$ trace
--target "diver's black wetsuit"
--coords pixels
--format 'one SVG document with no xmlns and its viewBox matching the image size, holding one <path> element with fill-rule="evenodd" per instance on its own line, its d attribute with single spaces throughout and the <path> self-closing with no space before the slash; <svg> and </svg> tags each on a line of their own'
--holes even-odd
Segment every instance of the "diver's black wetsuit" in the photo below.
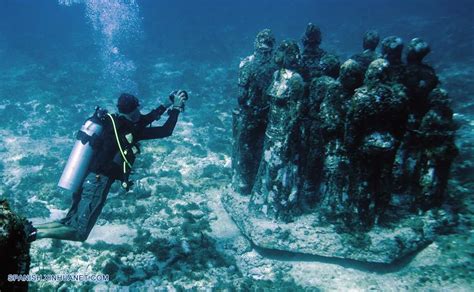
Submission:
<svg viewBox="0 0 474 292">
<path fill-rule="evenodd" d="M 167 121 L 161 127 L 148 127 L 151 123 L 159 118 L 166 110 L 165 106 L 160 106 L 149 113 L 141 116 L 137 123 L 133 123 L 122 116 L 114 115 L 115 122 L 121 143 L 122 147 L 126 145 L 134 144 L 142 140 L 147 140 L 167 137 L 172 134 L 178 118 L 179 110 L 173 109 L 168 111 L 169 117 Z M 101 141 L 90 166 L 90 171 L 98 174 L 102 174 L 115 179 L 123 180 L 123 172 L 121 164 L 113 163 L 115 156 L 120 155 L 111 121 L 109 118 L 106 118 Z M 131 143 L 124 137 L 130 133 L 133 137 L 133 142 Z M 131 162 L 133 163 L 134 157 L 130 157 Z"/>
<path fill-rule="evenodd" d="M 66 217 L 58 222 L 77 230 L 75 241 L 85 241 L 100 215 L 112 183 L 116 180 L 126 181 L 128 174 L 123 172 L 123 159 L 119 163 L 113 161 L 121 156 L 117 143 L 112 123 L 109 117 L 106 117 L 102 134 L 89 169 L 89 172 L 85 179 L 81 189 L 77 192 L 73 194 L 73 203 Z M 165 106 L 161 106 L 145 115 L 141 115 L 138 122 L 134 123 L 122 116 L 118 115 L 112 115 L 114 119 L 122 148 L 129 150 L 127 159 L 132 165 L 135 158 L 132 148 L 138 141 L 161 138 L 167 137 L 171 135 L 175 127 L 180 111 L 176 109 L 168 110 L 169 117 L 163 126 L 155 127 L 148 127 L 151 123 L 159 118 L 166 110 Z"/>
</svg>

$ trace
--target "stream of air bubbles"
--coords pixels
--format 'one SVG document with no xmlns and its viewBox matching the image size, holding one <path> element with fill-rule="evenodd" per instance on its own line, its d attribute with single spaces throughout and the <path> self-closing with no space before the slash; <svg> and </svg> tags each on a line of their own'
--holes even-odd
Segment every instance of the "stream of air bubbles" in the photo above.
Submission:
<svg viewBox="0 0 474 292">
<path fill-rule="evenodd" d="M 127 92 L 137 94 L 137 85 L 133 77 L 136 70 L 136 64 L 122 52 L 122 48 L 125 43 L 137 40 L 141 34 L 141 22 L 139 14 L 139 7 L 135 0 L 58 0 L 60 5 L 70 6 L 76 4 L 81 4 L 85 5 L 87 18 L 96 33 L 96 41 L 100 48 L 100 52 L 103 63 L 103 73 L 104 79 L 111 85 L 113 89 L 119 92 Z"/>
</svg>

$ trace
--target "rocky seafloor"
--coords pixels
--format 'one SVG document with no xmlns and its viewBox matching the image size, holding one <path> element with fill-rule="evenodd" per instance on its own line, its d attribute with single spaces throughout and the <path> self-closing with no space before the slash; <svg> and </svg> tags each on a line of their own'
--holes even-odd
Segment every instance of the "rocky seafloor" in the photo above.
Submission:
<svg viewBox="0 0 474 292">
<path fill-rule="evenodd" d="M 168 59 L 149 59 L 151 66 L 144 82 L 154 85 L 149 91 L 162 96 L 175 87 L 189 88 L 191 97 L 186 112 L 181 116 L 173 136 L 164 140 L 142 143 L 142 154 L 136 162 L 133 178 L 136 183 L 132 191 L 125 193 L 116 185 L 110 193 L 102 214 L 87 241 L 82 243 L 42 239 L 32 244 L 30 273 L 57 274 L 72 273 L 102 273 L 110 275 L 111 281 L 103 283 L 55 282 L 30 283 L 30 289 L 61 289 L 79 287 L 102 289 L 158 287 L 164 290 L 237 288 L 243 290 L 263 289 L 312 290 L 429 290 L 468 291 L 473 289 L 473 256 L 474 238 L 472 233 L 474 140 L 474 122 L 472 76 L 474 62 L 445 65 L 437 70 L 441 80 L 454 99 L 455 120 L 460 123 L 456 142 L 460 152 L 454 163 L 446 194 L 458 204 L 459 224 L 421 250 L 390 265 L 364 263 L 356 261 L 262 249 L 255 246 L 242 234 L 224 209 L 221 199 L 231 181 L 232 109 L 235 105 L 237 69 L 240 60 L 236 58 L 231 64 L 173 62 Z M 2 91 L 16 98 L 1 100 L 0 107 L 1 128 L 0 145 L 1 194 L 8 199 L 13 209 L 39 223 L 62 217 L 69 207 L 70 194 L 56 189 L 57 179 L 72 144 L 74 132 L 81 121 L 80 116 L 87 116 L 98 101 L 112 110 L 115 97 L 105 96 L 103 91 L 91 92 L 73 82 L 75 96 L 66 88 L 68 99 L 61 99 L 60 92 L 47 87 L 68 78 L 68 67 L 50 74 L 48 69 L 26 60 L 0 73 Z M 95 79 L 94 69 L 80 64 L 70 64 L 74 71 L 84 74 L 75 77 Z M 101 100 L 83 99 L 90 94 L 101 94 Z M 145 108 L 154 106 L 152 97 L 144 101 Z M 37 80 L 36 76 L 43 76 L 48 82 Z"/>
</svg>

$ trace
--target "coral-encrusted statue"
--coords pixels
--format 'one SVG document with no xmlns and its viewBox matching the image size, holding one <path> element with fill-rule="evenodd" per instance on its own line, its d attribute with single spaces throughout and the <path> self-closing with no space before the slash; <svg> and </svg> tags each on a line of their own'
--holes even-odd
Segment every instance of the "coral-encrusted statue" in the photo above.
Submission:
<svg viewBox="0 0 474 292">
<path fill-rule="evenodd" d="M 275 60 L 280 69 L 274 73 L 273 80 L 267 91 L 270 101 L 270 109 L 267 128 L 265 134 L 263 153 L 252 194 L 252 203 L 254 208 L 268 214 L 281 215 L 295 206 L 297 201 L 299 180 L 298 161 L 298 119 L 300 112 L 300 106 L 304 91 L 304 83 L 302 77 L 296 71 L 299 65 L 299 49 L 296 43 L 285 41 L 279 47 L 275 54 Z"/>
<path fill-rule="evenodd" d="M 234 139 L 233 152 L 233 186 L 243 194 L 249 194 L 253 186 L 261 157 L 263 144 L 263 139 L 266 127 L 269 104 L 265 92 L 271 81 L 273 74 L 277 68 L 273 59 L 273 49 L 275 40 L 270 30 L 266 29 L 258 34 L 255 41 L 255 53 L 241 61 L 239 75 L 239 95 L 238 100 L 239 106 L 233 113 L 233 135 Z"/>
<path fill-rule="evenodd" d="M 316 26 L 309 24 L 303 38 L 303 55 L 299 58 L 299 48 L 295 42 L 284 41 L 275 53 L 275 61 L 279 68 L 262 97 L 269 106 L 262 152 L 246 154 L 261 161 L 250 198 L 246 193 L 233 192 L 223 198 L 224 205 L 240 228 L 256 245 L 267 248 L 383 263 L 389 263 L 424 246 L 435 238 L 437 228 L 455 225 L 456 217 L 446 205 L 446 189 L 451 164 L 457 152 L 454 140 L 456 129 L 448 95 L 443 89 L 437 88 L 438 80 L 433 68 L 423 62 L 430 49 L 427 43 L 416 37 L 407 45 L 406 62 L 402 59 L 403 43 L 400 37 L 387 37 L 382 41 L 381 56 L 375 50 L 380 39 L 376 32 L 367 32 L 363 42 L 365 51 L 352 57 L 334 70 L 337 58 L 319 49 L 321 34 Z M 250 78 L 246 84 L 258 81 L 261 76 L 244 75 Z M 253 121 L 241 120 L 242 125 L 252 125 Z M 256 139 L 254 147 L 261 145 L 261 140 Z M 235 141 L 240 146 L 243 140 L 239 140 Z"/>
</svg>

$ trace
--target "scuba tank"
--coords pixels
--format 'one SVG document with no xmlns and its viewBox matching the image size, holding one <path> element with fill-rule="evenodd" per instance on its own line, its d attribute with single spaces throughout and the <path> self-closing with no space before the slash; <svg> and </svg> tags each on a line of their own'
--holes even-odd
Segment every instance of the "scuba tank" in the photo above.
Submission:
<svg viewBox="0 0 474 292">
<path fill-rule="evenodd" d="M 98 142 L 98 139 L 102 132 L 103 128 L 103 123 L 107 111 L 98 107 L 96 107 L 94 115 L 85 122 L 76 136 L 76 141 L 58 184 L 59 187 L 75 192 L 79 190 L 87 173 L 90 163 L 94 153 L 94 149 Z"/>
</svg>

